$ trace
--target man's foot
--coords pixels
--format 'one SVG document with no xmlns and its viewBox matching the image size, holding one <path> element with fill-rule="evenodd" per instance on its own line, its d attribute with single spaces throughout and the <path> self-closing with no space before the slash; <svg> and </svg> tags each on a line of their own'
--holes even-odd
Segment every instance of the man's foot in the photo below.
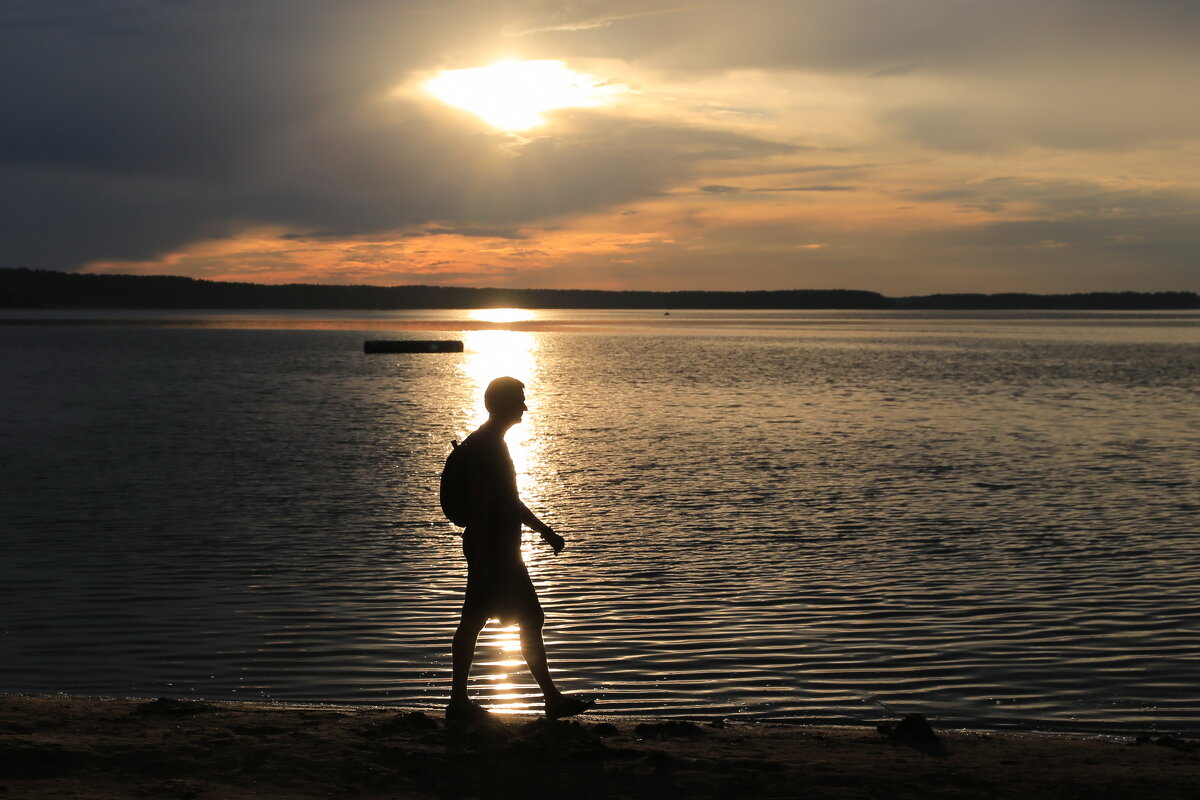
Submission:
<svg viewBox="0 0 1200 800">
<path fill-rule="evenodd" d="M 446 706 L 445 718 L 447 722 L 472 724 L 486 722 L 491 718 L 490 712 L 484 706 L 472 701 L 453 701 Z"/>
<path fill-rule="evenodd" d="M 557 698 L 545 700 L 545 711 L 547 719 L 555 720 L 573 716 L 583 713 L 594 707 L 597 702 L 593 699 L 581 699 L 560 694 Z"/>
</svg>

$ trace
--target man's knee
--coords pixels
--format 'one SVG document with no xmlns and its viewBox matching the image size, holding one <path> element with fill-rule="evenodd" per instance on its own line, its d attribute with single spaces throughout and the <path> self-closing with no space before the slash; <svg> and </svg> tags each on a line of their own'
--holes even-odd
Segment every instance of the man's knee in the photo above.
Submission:
<svg viewBox="0 0 1200 800">
<path fill-rule="evenodd" d="M 487 624 L 488 618 L 486 614 L 480 614 L 464 612 L 456 630 L 456 636 L 461 635 L 470 635 L 477 636 Z"/>
<path fill-rule="evenodd" d="M 530 632 L 539 631 L 543 628 L 545 620 L 545 615 L 540 607 L 535 610 L 531 610 L 525 613 L 518 622 L 521 632 Z"/>
</svg>

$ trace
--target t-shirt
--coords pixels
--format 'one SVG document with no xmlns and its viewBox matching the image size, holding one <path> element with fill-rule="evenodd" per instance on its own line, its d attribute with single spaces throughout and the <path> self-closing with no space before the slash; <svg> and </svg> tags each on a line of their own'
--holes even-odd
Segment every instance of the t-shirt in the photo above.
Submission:
<svg viewBox="0 0 1200 800">
<path fill-rule="evenodd" d="M 487 501 L 488 517 L 488 545 L 489 557 L 510 556 L 520 558 L 521 530 L 520 503 L 514 465 L 503 437 L 494 434 L 475 431 L 459 446 L 468 448 L 468 459 L 466 463 L 466 484 L 470 488 L 476 480 L 482 479 L 489 486 L 490 496 Z M 471 529 L 469 525 L 465 534 L 469 544 Z"/>
</svg>

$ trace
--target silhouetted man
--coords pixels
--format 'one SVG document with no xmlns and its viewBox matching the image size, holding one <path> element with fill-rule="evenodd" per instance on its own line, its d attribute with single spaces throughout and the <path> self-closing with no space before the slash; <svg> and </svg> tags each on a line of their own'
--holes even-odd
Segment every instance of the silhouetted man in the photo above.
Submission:
<svg viewBox="0 0 1200 800">
<path fill-rule="evenodd" d="M 487 715 L 486 709 L 468 699 L 468 678 L 478 635 L 490 618 L 499 618 L 504 624 L 518 623 L 523 658 L 544 695 L 546 716 L 552 720 L 585 712 L 595 701 L 564 696 L 554 685 L 548 668 L 542 633 L 544 614 L 521 555 L 522 524 L 538 532 L 558 555 L 565 545 L 564 539 L 534 515 L 519 498 L 514 466 L 503 438 L 508 429 L 521 420 L 526 409 L 523 383 L 512 377 L 500 377 L 490 383 L 483 397 L 490 418 L 458 447 L 465 448 L 463 472 L 468 490 L 469 518 L 463 536 L 463 548 L 468 564 L 468 581 L 461 619 L 453 639 L 453 679 L 451 697 L 447 710 L 447 719 L 478 719 Z"/>
</svg>

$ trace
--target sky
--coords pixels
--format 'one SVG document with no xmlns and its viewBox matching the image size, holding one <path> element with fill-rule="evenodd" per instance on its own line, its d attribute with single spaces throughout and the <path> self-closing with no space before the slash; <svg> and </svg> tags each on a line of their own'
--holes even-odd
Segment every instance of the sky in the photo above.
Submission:
<svg viewBox="0 0 1200 800">
<path fill-rule="evenodd" d="M 0 0 L 0 266 L 250 281 L 626 289 L 863 289 L 898 295 L 944 292 L 1200 291 L 1200 46 L 1200 2 L 1179 0 L 749 0 L 736 2 L 427 0 Z M 458 106 L 433 92 L 459 81 Z"/>
</svg>

